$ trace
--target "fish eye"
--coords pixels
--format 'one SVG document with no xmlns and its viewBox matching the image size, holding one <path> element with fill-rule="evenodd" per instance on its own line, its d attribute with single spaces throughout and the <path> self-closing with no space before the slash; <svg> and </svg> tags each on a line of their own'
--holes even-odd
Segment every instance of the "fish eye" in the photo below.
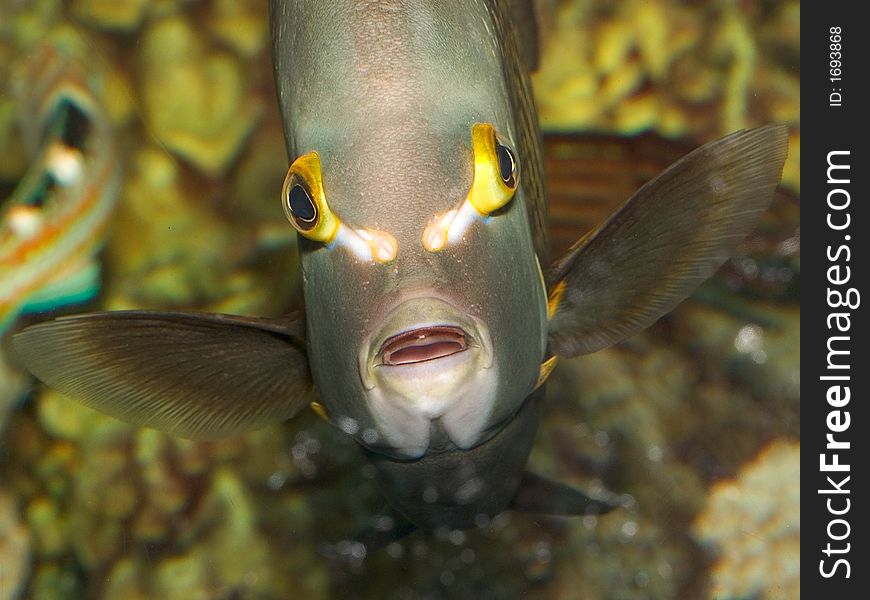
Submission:
<svg viewBox="0 0 870 600">
<path fill-rule="evenodd" d="M 439 252 L 449 245 L 457 243 L 475 219 L 487 219 L 495 212 L 503 208 L 512 200 L 517 188 L 517 162 L 513 151 L 506 145 L 501 143 L 494 127 L 488 123 L 475 123 L 472 127 L 471 137 L 473 157 L 473 173 L 471 187 L 466 198 L 459 207 L 437 216 L 425 229 L 422 238 L 422 247 L 431 252 Z"/>
<path fill-rule="evenodd" d="M 285 194 L 285 205 L 286 213 L 292 224 L 298 229 L 305 231 L 309 231 L 316 226 L 317 216 L 317 209 L 311 197 L 311 195 L 301 182 L 291 182 L 289 191 Z"/>
<path fill-rule="evenodd" d="M 510 149 L 496 140 L 495 145 L 500 177 L 502 181 L 507 187 L 512 189 L 516 187 L 516 164 L 514 156 Z"/>
<path fill-rule="evenodd" d="M 315 152 L 310 152 L 297 158 L 289 167 L 282 189 L 282 205 L 289 222 L 300 234 L 311 240 L 330 244 L 338 232 L 340 223 L 327 204 L 323 188 L 319 155 Z"/>
<path fill-rule="evenodd" d="M 480 215 L 486 216 L 504 207 L 511 201 L 517 188 L 518 174 L 518 167 L 515 155 L 509 147 L 501 142 L 493 125 L 486 123 L 476 123 L 472 129 L 472 146 L 474 157 L 474 174 L 468 200 Z"/>
<path fill-rule="evenodd" d="M 297 157 L 290 166 L 284 181 L 281 195 L 283 209 L 290 223 L 298 233 L 307 239 L 325 244 L 327 248 L 338 246 L 346 248 L 361 260 L 385 263 L 395 259 L 398 249 L 395 239 L 388 233 L 371 229 L 353 227 L 343 224 L 336 214 L 332 212 L 327 202 L 323 184 L 320 158 L 317 152 L 313 151 Z"/>
</svg>

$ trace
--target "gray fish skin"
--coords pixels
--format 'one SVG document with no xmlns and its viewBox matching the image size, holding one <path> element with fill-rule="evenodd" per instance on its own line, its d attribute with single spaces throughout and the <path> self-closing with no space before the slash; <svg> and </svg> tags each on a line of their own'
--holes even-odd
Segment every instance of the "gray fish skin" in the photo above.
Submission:
<svg viewBox="0 0 870 600">
<path fill-rule="evenodd" d="M 482 444 L 466 451 L 460 451 L 446 443 L 434 444 L 422 458 L 412 461 L 397 460 L 366 449 L 368 460 L 377 468 L 379 488 L 397 515 L 418 527 L 427 530 L 442 528 L 453 529 L 467 529 L 486 524 L 492 518 L 507 509 L 520 484 L 541 416 L 544 389 L 540 389 L 524 402 L 519 413 L 492 437 Z"/>
<path fill-rule="evenodd" d="M 543 206 L 537 133 L 518 129 L 518 108 L 532 114 L 525 122 L 536 122 L 530 101 L 515 107 L 516 82 L 505 77 L 504 44 L 513 44 L 494 35 L 505 16 L 487 2 L 271 2 L 276 85 L 290 160 L 314 149 L 322 160 L 324 186 L 330 207 L 345 222 L 391 233 L 399 244 L 396 260 L 387 264 L 361 263 L 349 254 L 301 239 L 310 368 L 329 419 L 358 440 L 381 472 L 384 492 L 398 511 L 419 526 L 471 527 L 477 514 L 494 515 L 504 510 L 517 488 L 538 418 L 513 419 L 535 386 L 546 343 L 546 301 L 528 210 Z M 403 427 L 404 407 L 399 405 L 396 418 L 386 418 L 383 405 L 436 404 L 412 395 L 426 396 L 429 375 L 397 382 L 393 400 L 380 400 L 376 374 L 373 391 L 360 378 L 367 340 L 381 341 L 386 335 L 438 322 L 459 324 L 472 335 L 492 338 L 475 343 L 493 348 L 484 368 L 457 371 L 450 386 L 470 397 L 445 407 L 422 408 L 406 436 L 394 432 Z M 493 124 L 501 140 L 522 155 L 520 188 L 507 208 L 485 225 L 476 223 L 461 243 L 436 254 L 423 247 L 420 235 L 434 217 L 460 205 L 472 184 L 471 129 L 478 122 Z M 440 479 L 459 489 L 481 488 L 466 498 L 460 519 L 454 515 L 458 501 L 431 486 Z M 512 433 L 497 443 L 485 443 L 508 423 Z M 480 413 L 477 424 L 462 431 L 471 410 Z M 418 416 L 425 412 L 443 414 L 432 418 Z M 525 443 L 512 439 L 523 430 Z M 527 79 L 526 70 L 510 64 Z"/>
<path fill-rule="evenodd" d="M 734 133 L 690 153 L 640 189 L 623 206 L 541 273 L 539 261 L 547 262 L 546 208 L 537 126 L 527 73 L 536 53 L 518 53 L 508 11 L 523 3 L 483 2 L 274 2 L 270 4 L 276 82 L 290 161 L 313 150 L 320 153 L 324 193 L 334 213 L 350 226 L 388 232 L 398 244 L 395 258 L 384 263 L 361 259 L 345 249 L 300 238 L 306 312 L 275 319 L 189 313 L 113 312 L 67 317 L 29 327 L 13 338 L 21 361 L 45 382 L 95 408 L 128 421 L 197 440 L 236 433 L 288 418 L 314 399 L 332 423 L 357 440 L 377 470 L 384 495 L 401 519 L 395 536 L 412 528 L 472 528 L 506 509 L 557 514 L 601 513 L 617 506 L 524 471 L 542 409 L 544 387 L 536 386 L 544 358 L 590 353 L 638 333 L 685 298 L 731 254 L 772 199 L 787 152 L 787 129 L 776 124 Z M 435 216 L 456 207 L 469 191 L 473 169 L 470 129 L 480 122 L 492 124 L 502 142 L 513 148 L 519 164 L 519 188 L 511 201 L 485 221 L 475 221 L 458 243 L 436 253 L 423 247 L 422 233 Z M 442 331 L 448 346 L 456 347 L 460 329 L 468 343 L 461 351 L 407 364 L 386 361 L 393 334 Z"/>
<path fill-rule="evenodd" d="M 372 451 L 403 459 L 421 458 L 429 445 L 431 414 L 455 445 L 468 448 L 479 444 L 512 418 L 535 385 L 546 344 L 546 299 L 529 222 L 525 190 L 522 186 L 506 209 L 487 223 L 475 223 L 461 242 L 440 252 L 428 251 L 421 242 L 422 233 L 435 217 L 459 206 L 470 190 L 472 172 L 471 133 L 474 123 L 491 123 L 504 143 L 517 149 L 517 120 L 502 62 L 502 48 L 494 35 L 493 8 L 485 2 L 271 2 L 276 83 L 290 160 L 313 150 L 319 154 L 326 197 L 332 210 L 347 224 L 388 232 L 398 243 L 397 259 L 385 264 L 361 261 L 348 252 L 301 240 L 309 361 L 328 417 Z M 476 378 L 476 397 L 441 403 L 426 398 L 432 376 L 391 374 L 392 382 L 382 382 L 375 347 L 391 334 L 440 323 L 460 325 L 483 353 L 482 368 L 455 371 L 441 396 L 458 395 Z M 361 380 L 360 371 L 371 370 L 371 382 Z"/>
</svg>

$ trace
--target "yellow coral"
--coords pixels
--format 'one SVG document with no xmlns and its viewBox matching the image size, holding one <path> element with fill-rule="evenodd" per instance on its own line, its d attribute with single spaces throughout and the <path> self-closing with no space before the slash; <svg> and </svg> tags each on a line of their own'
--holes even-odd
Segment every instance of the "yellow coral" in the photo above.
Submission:
<svg viewBox="0 0 870 600">
<path fill-rule="evenodd" d="M 787 57 L 798 55 L 799 2 L 786 0 L 776 12 L 757 11 L 735 2 L 712 3 L 705 11 L 675 0 L 630 0 L 610 6 L 575 0 L 557 2 L 556 17 L 545 31 L 540 70 L 533 78 L 543 128 L 566 130 L 602 130 L 628 134 L 649 128 L 670 136 L 686 136 L 702 141 L 739 129 L 775 121 L 796 126 L 799 122 L 799 74 Z M 783 181 L 798 188 L 797 170 L 788 168 Z M 773 46 L 780 51 L 767 52 Z"/>
<path fill-rule="evenodd" d="M 4 493 L 0 493 L 0 600 L 10 600 L 19 596 L 30 568 L 31 550 L 31 534 L 20 520 L 14 498 Z"/>
<path fill-rule="evenodd" d="M 263 104 L 257 97 L 247 94 L 245 78 L 241 67 L 234 57 L 224 52 L 211 51 L 202 36 L 181 16 L 158 20 L 145 34 L 142 49 L 143 83 L 142 95 L 148 122 L 156 137 L 177 153 L 209 175 L 220 175 L 236 156 L 259 118 Z"/>
<path fill-rule="evenodd" d="M 72 6 L 73 13 L 76 17 L 93 24 L 108 29 L 113 29 L 123 31 L 131 31 L 139 26 L 144 16 L 148 0 L 76 0 Z"/>
<path fill-rule="evenodd" d="M 694 525 L 695 537 L 713 547 L 719 558 L 712 572 L 713 583 L 712 598 L 719 600 L 753 597 L 763 600 L 792 600 L 800 597 L 799 559 L 800 545 L 800 448 L 799 442 L 775 441 L 760 452 L 755 459 L 741 469 L 736 479 L 722 482 L 713 487 L 705 509 Z"/>
<path fill-rule="evenodd" d="M 262 3 L 256 0 L 216 0 L 213 4 L 213 14 L 210 24 L 211 29 L 217 37 L 232 47 L 242 56 L 251 57 L 261 52 L 268 38 L 268 27 L 266 11 L 262 10 Z"/>
</svg>

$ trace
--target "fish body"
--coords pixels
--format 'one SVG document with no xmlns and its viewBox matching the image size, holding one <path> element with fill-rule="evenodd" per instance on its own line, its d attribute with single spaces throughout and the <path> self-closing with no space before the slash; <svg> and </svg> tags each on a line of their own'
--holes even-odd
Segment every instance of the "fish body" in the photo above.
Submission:
<svg viewBox="0 0 870 600">
<path fill-rule="evenodd" d="M 691 152 L 646 185 L 600 225 L 550 264 L 540 140 L 528 78 L 535 53 L 519 50 L 532 36 L 512 10 L 527 14 L 527 4 L 477 0 L 466 2 L 274 2 L 270 2 L 275 78 L 290 164 L 281 196 L 287 218 L 299 234 L 305 298 L 305 312 L 274 319 L 189 313 L 117 312 L 63 318 L 26 329 L 14 341 L 26 365 L 45 381 L 112 415 L 187 437 L 206 438 L 234 433 L 292 416 L 307 404 L 357 442 L 378 471 L 383 493 L 403 524 L 429 529 L 474 527 L 506 509 L 565 514 L 601 513 L 615 505 L 524 471 L 540 417 L 546 379 L 557 357 L 593 352 L 640 331 L 675 306 L 728 257 L 770 201 L 786 156 L 786 130 L 776 125 L 739 132 Z"/>
<path fill-rule="evenodd" d="M 527 399 L 536 388 L 546 348 L 547 298 L 538 256 L 546 252 L 540 136 L 529 89 L 528 68 L 523 67 L 507 6 L 475 0 L 447 9 L 436 3 L 293 3 L 271 3 L 276 84 L 290 159 L 317 152 L 326 202 L 348 228 L 381 232 L 393 238 L 397 251 L 391 260 L 361 260 L 355 253 L 300 236 L 305 297 L 309 363 L 326 417 L 359 442 L 377 467 L 388 499 L 403 517 L 420 526 L 471 527 L 480 515 L 492 516 L 504 510 L 517 490 L 538 421 L 538 402 Z M 427 246 L 426 234 L 441 216 L 461 208 L 476 181 L 474 132 L 479 123 L 491 128 L 498 142 L 522 157 L 512 200 L 493 217 L 478 216 L 462 235 L 437 250 Z"/>
<path fill-rule="evenodd" d="M 120 181 L 120 166 L 115 154 L 111 127 L 103 108 L 79 65 L 58 49 L 45 45 L 30 59 L 15 80 L 21 106 L 30 111 L 22 119 L 25 140 L 33 150 L 32 165 L 11 196 L 0 206 L 0 332 L 9 327 L 21 312 L 44 310 L 87 300 L 97 293 L 99 285 L 99 269 L 95 256 L 102 244 L 106 227 L 117 198 Z"/>
<path fill-rule="evenodd" d="M 462 206 L 472 185 L 472 130 L 476 123 L 490 123 L 502 143 L 516 149 L 519 136 L 510 80 L 503 76 L 502 49 L 492 31 L 495 14 L 485 2 L 465 2 L 460 10 L 446 11 L 428 3 L 335 3 L 328 8 L 319 3 L 274 3 L 276 83 L 290 157 L 317 152 L 326 202 L 349 230 L 382 232 L 394 239 L 398 251 L 390 261 L 361 260 L 354 252 L 301 238 L 309 359 L 317 385 L 333 422 L 346 423 L 369 449 L 400 458 L 420 458 L 429 446 L 431 421 L 437 416 L 435 428 L 458 447 L 473 447 L 500 429 L 516 412 L 535 385 L 546 344 L 546 296 L 528 216 L 533 172 L 541 169 L 540 161 L 525 163 L 513 201 L 485 225 L 475 221 L 462 238 L 437 252 L 425 247 L 424 232 L 436 218 Z M 466 348 L 430 365 L 422 357 Z M 500 268 L 491 258 L 511 259 L 511 269 Z M 436 379 L 429 370 L 435 363 L 440 376 Z"/>
</svg>

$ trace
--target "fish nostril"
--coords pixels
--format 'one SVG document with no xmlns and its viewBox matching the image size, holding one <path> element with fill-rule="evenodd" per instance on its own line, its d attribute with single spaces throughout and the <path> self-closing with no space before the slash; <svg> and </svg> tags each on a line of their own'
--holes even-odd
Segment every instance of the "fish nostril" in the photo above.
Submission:
<svg viewBox="0 0 870 600">
<path fill-rule="evenodd" d="M 401 333 L 391 337 L 384 342 L 380 352 L 381 364 L 388 366 L 394 366 L 414 364 L 446 357 L 466 350 L 469 345 L 468 338 L 465 332 L 460 328 L 452 326 L 435 326 L 420 328 Z"/>
</svg>

